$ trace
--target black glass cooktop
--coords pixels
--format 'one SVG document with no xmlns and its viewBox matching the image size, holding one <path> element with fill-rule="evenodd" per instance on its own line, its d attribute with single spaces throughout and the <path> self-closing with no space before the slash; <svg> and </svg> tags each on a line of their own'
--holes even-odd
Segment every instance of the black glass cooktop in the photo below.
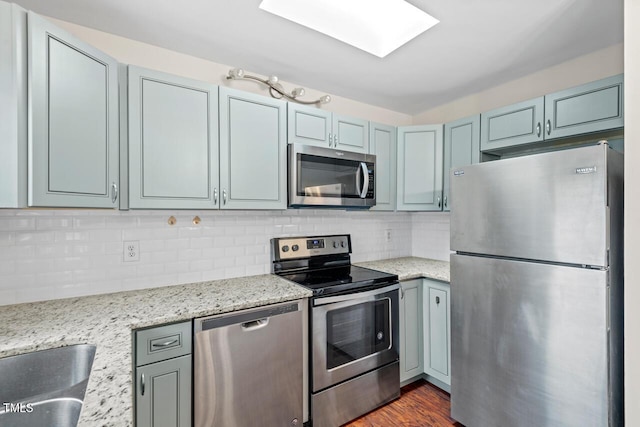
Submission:
<svg viewBox="0 0 640 427">
<path fill-rule="evenodd" d="M 338 267 L 324 268 L 284 274 L 278 274 L 282 277 L 312 290 L 315 296 L 339 293 L 346 291 L 361 290 L 383 286 L 394 282 L 398 280 L 398 276 L 391 274 L 352 265 Z"/>
</svg>

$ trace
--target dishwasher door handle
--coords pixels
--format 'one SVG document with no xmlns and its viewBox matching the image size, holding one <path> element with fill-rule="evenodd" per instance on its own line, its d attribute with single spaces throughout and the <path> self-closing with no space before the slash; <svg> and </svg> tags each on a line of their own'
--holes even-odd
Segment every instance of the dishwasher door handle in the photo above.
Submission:
<svg viewBox="0 0 640 427">
<path fill-rule="evenodd" d="M 257 320 L 243 323 L 242 322 L 241 326 L 244 331 L 252 331 L 263 328 L 263 327 L 267 326 L 269 322 L 269 318 L 265 318 Z"/>
</svg>

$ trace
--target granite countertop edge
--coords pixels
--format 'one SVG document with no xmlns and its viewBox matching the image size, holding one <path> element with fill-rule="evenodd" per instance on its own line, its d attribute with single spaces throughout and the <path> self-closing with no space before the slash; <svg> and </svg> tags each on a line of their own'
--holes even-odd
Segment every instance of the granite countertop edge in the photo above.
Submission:
<svg viewBox="0 0 640 427">
<path fill-rule="evenodd" d="M 196 318 L 311 297 L 312 291 L 274 275 L 261 275 L 90 296 L 4 306 L 0 306 L 0 358 L 28 352 L 78 344 L 93 344 L 97 346 L 96 353 L 78 426 L 133 426 L 133 387 L 132 330 L 186 321 Z M 414 257 L 354 263 L 356 265 L 398 275 L 401 281 L 422 277 L 449 282 L 449 262 Z"/>
</svg>

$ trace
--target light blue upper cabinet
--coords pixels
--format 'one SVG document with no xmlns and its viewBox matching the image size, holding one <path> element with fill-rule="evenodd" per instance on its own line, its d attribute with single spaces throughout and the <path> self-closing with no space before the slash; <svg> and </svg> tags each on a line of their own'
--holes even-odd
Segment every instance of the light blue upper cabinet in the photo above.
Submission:
<svg viewBox="0 0 640 427">
<path fill-rule="evenodd" d="M 332 113 L 317 108 L 289 103 L 288 108 L 288 143 L 300 143 L 322 147 L 329 147 L 333 146 L 333 138 L 330 143 L 329 138 L 331 134 L 332 124 Z"/>
<path fill-rule="evenodd" d="M 369 131 L 370 139 L 369 150 L 370 154 L 376 155 L 375 186 L 376 204 L 371 210 L 391 211 L 395 210 L 396 200 L 396 158 L 397 154 L 396 127 L 371 122 Z"/>
<path fill-rule="evenodd" d="M 451 122 L 444 125 L 444 168 L 443 211 L 450 211 L 450 169 L 468 165 L 475 164 L 480 162 L 480 115 L 477 115 Z"/>
<path fill-rule="evenodd" d="M 128 66 L 128 120 L 129 208 L 199 209 L 216 208 L 218 204 L 218 89 L 215 85 L 133 66 Z"/>
<path fill-rule="evenodd" d="M 30 187 L 28 197 L 29 206 L 111 208 L 117 207 L 119 162 L 118 153 L 118 65 L 116 60 L 60 29 L 36 14 L 29 12 L 28 18 L 30 97 L 29 174 Z"/>
<path fill-rule="evenodd" d="M 564 137 L 624 127 L 623 110 L 623 75 L 619 75 L 600 80 L 545 96 L 545 139 Z"/>
<path fill-rule="evenodd" d="M 27 100 L 28 93 L 27 84 L 27 58 L 25 54 L 27 42 L 27 15 L 25 10 L 14 4 L 0 2 L 0 154 L 0 208 L 18 208 L 27 206 L 27 120 L 28 115 Z"/>
<path fill-rule="evenodd" d="M 362 119 L 339 115 L 312 107 L 288 102 L 288 143 L 299 143 L 329 148 L 338 148 L 353 152 L 367 153 L 369 148 L 369 122 Z"/>
<path fill-rule="evenodd" d="M 543 127 L 544 119 L 544 96 L 535 99 L 492 110 L 481 114 L 481 150 L 489 152 L 502 148 L 542 141 L 544 137 Z"/>
<path fill-rule="evenodd" d="M 481 152 L 500 154 L 513 147 L 536 142 L 620 129 L 624 126 L 623 75 L 617 75 L 509 106 L 482 113 L 481 118 Z"/>
<path fill-rule="evenodd" d="M 222 193 L 221 209 L 287 209 L 287 189 L 286 185 L 287 173 L 286 155 L 287 141 L 287 102 L 226 88 L 220 88 L 220 185 Z"/>
<path fill-rule="evenodd" d="M 353 152 L 368 153 L 369 149 L 369 122 L 366 120 L 333 114 L 333 123 L 332 127 L 334 143 L 334 147 Z"/>
<path fill-rule="evenodd" d="M 443 125 L 421 125 L 417 126 L 398 127 L 397 185 L 397 211 L 442 211 L 443 167 Z"/>
</svg>

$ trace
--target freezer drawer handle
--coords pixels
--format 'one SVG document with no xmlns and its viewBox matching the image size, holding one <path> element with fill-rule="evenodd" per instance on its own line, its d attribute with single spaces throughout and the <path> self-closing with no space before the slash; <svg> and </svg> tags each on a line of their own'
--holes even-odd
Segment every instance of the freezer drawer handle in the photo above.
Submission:
<svg viewBox="0 0 640 427">
<path fill-rule="evenodd" d="M 247 322 L 241 324 L 242 329 L 246 331 L 252 331 L 265 327 L 269 322 L 269 318 L 264 318 L 258 320 Z"/>
</svg>

